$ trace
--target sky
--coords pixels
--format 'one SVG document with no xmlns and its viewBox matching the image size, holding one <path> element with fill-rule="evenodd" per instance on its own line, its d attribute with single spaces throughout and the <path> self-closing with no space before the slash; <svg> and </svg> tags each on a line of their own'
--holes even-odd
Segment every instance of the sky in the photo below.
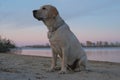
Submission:
<svg viewBox="0 0 120 80">
<path fill-rule="evenodd" d="M 120 42 L 120 0 L 0 0 L 0 35 L 4 38 L 10 39 L 14 41 L 18 46 L 30 45 L 43 44 L 49 43 L 49 41 L 47 37 L 47 31 L 48 31 L 45 25 L 41 21 L 37 21 L 37 20 L 33 18 L 32 11 L 35 9 L 37 9 L 44 5 L 49 4 L 55 6 L 58 10 L 61 16 L 69 26 L 72 31 L 76 36 L 79 40 L 79 41 L 83 43 L 86 41 L 94 41 L 92 42 L 99 41 L 118 42 Z"/>
</svg>

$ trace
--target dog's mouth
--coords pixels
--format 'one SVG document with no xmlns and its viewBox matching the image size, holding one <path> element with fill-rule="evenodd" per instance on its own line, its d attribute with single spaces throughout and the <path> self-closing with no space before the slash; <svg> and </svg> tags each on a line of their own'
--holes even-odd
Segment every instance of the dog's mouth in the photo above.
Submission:
<svg viewBox="0 0 120 80">
<path fill-rule="evenodd" d="M 39 18 L 34 14 L 33 13 L 34 18 L 40 21 L 44 19 L 40 17 Z"/>
<path fill-rule="evenodd" d="M 33 16 L 39 21 L 43 20 L 43 18 L 39 17 L 40 18 Z"/>
</svg>

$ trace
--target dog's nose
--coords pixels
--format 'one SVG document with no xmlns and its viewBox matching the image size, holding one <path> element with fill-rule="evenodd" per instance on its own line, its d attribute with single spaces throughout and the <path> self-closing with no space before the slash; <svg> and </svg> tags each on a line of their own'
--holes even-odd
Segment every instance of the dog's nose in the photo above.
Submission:
<svg viewBox="0 0 120 80">
<path fill-rule="evenodd" d="M 38 10 L 33 10 L 33 13 L 36 13 L 37 11 Z"/>
</svg>

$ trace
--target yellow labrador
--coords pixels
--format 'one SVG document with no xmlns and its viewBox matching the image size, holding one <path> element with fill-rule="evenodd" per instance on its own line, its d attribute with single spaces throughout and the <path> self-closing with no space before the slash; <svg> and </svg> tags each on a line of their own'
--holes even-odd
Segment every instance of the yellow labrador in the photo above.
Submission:
<svg viewBox="0 0 120 80">
<path fill-rule="evenodd" d="M 49 31 L 48 32 L 48 37 L 51 45 L 53 56 L 52 61 L 52 65 L 50 71 L 54 71 L 56 70 L 56 66 L 57 56 L 58 56 L 58 54 L 61 59 L 61 69 L 60 73 L 66 73 L 68 69 L 69 70 L 76 71 L 83 69 L 87 68 L 86 67 L 87 59 L 86 55 L 79 42 L 75 35 L 73 34 L 68 26 L 60 16 L 57 10 L 54 6 L 49 5 L 45 5 L 43 6 L 39 9 L 37 10 L 33 10 L 33 16 L 40 21 L 43 21 L 44 23 L 47 27 Z"/>
</svg>

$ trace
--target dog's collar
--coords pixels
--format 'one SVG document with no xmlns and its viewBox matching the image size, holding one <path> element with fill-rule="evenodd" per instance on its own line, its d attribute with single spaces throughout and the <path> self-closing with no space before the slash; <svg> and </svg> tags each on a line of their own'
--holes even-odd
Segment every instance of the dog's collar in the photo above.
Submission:
<svg viewBox="0 0 120 80">
<path fill-rule="evenodd" d="M 57 27 L 53 27 L 55 28 L 51 31 L 49 32 L 54 32 L 58 30 L 64 23 L 63 19 L 61 22 L 61 25 L 60 23 Z"/>
</svg>

